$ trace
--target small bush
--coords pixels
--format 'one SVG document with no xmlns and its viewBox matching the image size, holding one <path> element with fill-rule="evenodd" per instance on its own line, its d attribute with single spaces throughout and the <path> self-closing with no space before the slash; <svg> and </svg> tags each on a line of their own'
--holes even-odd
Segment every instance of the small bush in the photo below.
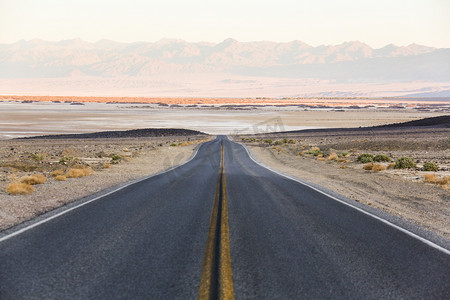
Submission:
<svg viewBox="0 0 450 300">
<path fill-rule="evenodd" d="M 76 168 L 72 168 L 67 171 L 65 175 L 68 178 L 78 178 L 90 175 L 92 172 L 90 168 L 86 168 L 80 169 Z"/>
<path fill-rule="evenodd" d="M 66 165 L 70 163 L 73 163 L 78 161 L 78 158 L 75 158 L 71 156 L 63 156 L 59 161 L 60 164 L 62 164 Z"/>
<path fill-rule="evenodd" d="M 364 165 L 363 168 L 365 170 L 372 170 L 373 166 L 373 163 L 368 163 Z"/>
<path fill-rule="evenodd" d="M 174 147 L 178 145 L 176 143 L 172 143 L 171 142 L 170 146 Z"/>
<path fill-rule="evenodd" d="M 263 143 L 272 144 L 273 141 L 271 139 L 267 139 L 263 141 L 265 142 Z"/>
<path fill-rule="evenodd" d="M 424 164 L 422 168 L 422 171 L 435 171 L 435 172 L 439 170 L 439 169 L 437 164 L 433 162 L 428 162 L 424 163 Z"/>
<path fill-rule="evenodd" d="M 285 144 L 288 143 L 288 139 L 287 138 L 283 138 L 282 142 Z"/>
<path fill-rule="evenodd" d="M 438 177 L 434 174 L 424 174 L 424 178 L 426 182 L 431 183 L 437 183 L 439 181 Z"/>
<path fill-rule="evenodd" d="M 56 177 L 55 175 L 55 180 L 58 181 L 66 181 L 67 179 L 67 177 L 63 175 L 57 175 Z"/>
<path fill-rule="evenodd" d="M 296 140 L 290 139 L 289 139 L 287 143 L 290 144 L 296 144 Z"/>
<path fill-rule="evenodd" d="M 341 152 L 343 153 L 339 154 L 339 157 L 348 157 L 350 155 L 349 152 Z"/>
<path fill-rule="evenodd" d="M 315 147 L 313 147 L 306 152 L 308 154 L 310 154 L 316 156 L 323 155 L 323 152 L 319 149 L 321 148 Z"/>
<path fill-rule="evenodd" d="M 383 171 L 387 169 L 387 167 L 383 165 L 379 164 L 374 164 L 372 167 L 372 171 Z"/>
<path fill-rule="evenodd" d="M 59 169 L 57 170 L 56 170 L 50 173 L 51 176 L 54 177 L 62 175 L 64 175 L 65 172 L 63 171 L 65 170 Z"/>
<path fill-rule="evenodd" d="M 282 145 L 283 143 L 283 141 L 279 140 L 280 141 L 276 141 L 275 140 L 274 145 Z"/>
<path fill-rule="evenodd" d="M 31 157 L 32 159 L 36 161 L 40 161 L 44 160 L 44 155 L 40 154 L 33 154 Z"/>
<path fill-rule="evenodd" d="M 329 159 L 327 160 L 336 160 L 338 159 L 338 155 L 335 153 L 330 153 L 327 158 Z"/>
<path fill-rule="evenodd" d="M 42 184 L 46 182 L 47 180 L 47 179 L 44 175 L 40 174 L 35 175 L 25 176 L 20 179 L 19 182 L 22 183 L 30 185 Z"/>
<path fill-rule="evenodd" d="M 366 153 L 364 154 L 362 154 L 358 156 L 357 161 L 361 162 L 362 163 L 366 163 L 373 162 L 374 156 L 372 154 Z"/>
<path fill-rule="evenodd" d="M 117 164 L 122 160 L 122 156 L 117 154 L 116 154 L 112 156 L 111 159 L 111 163 L 113 164 Z"/>
<path fill-rule="evenodd" d="M 390 162 L 391 160 L 392 159 L 388 156 L 383 154 L 380 154 L 376 155 L 373 159 L 373 161 L 378 162 Z"/>
<path fill-rule="evenodd" d="M 24 183 L 19 182 L 15 182 L 8 185 L 6 188 L 7 193 L 11 195 L 24 195 L 32 193 L 34 190 L 34 189 L 31 185 Z"/>
<path fill-rule="evenodd" d="M 416 167 L 416 163 L 414 162 L 412 158 L 408 157 L 402 157 L 398 159 L 397 160 L 394 166 L 395 169 L 403 169 L 412 168 Z"/>
<path fill-rule="evenodd" d="M 446 184 L 447 186 L 450 182 L 450 176 L 446 176 L 440 179 L 434 174 L 424 174 L 425 181 L 429 183 L 432 183 L 445 186 Z"/>
</svg>

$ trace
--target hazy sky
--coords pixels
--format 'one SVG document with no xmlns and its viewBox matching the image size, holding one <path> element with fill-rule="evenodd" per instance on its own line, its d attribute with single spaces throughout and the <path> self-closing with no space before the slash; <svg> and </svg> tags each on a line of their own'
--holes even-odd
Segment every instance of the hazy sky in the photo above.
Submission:
<svg viewBox="0 0 450 300">
<path fill-rule="evenodd" d="M 267 40 L 281 42 L 300 40 L 314 46 L 322 44 L 338 44 L 346 41 L 359 40 L 377 48 L 393 43 L 399 45 L 415 43 L 438 47 L 450 47 L 450 0 L 276 0 L 272 1 L 260 0 L 163 0 L 159 1 L 143 0 L 0 0 L 0 43 L 12 43 L 22 39 L 38 38 L 53 41 L 65 39 L 80 38 L 93 42 L 104 38 L 122 42 L 143 41 L 155 41 L 165 38 L 177 38 L 192 42 L 204 41 L 219 42 L 229 37 L 242 41 L 254 41 Z"/>
</svg>

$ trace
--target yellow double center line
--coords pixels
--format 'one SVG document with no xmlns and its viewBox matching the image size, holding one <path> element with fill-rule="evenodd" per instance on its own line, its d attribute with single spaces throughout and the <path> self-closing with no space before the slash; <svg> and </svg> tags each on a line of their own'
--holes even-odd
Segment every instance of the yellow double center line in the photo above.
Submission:
<svg viewBox="0 0 450 300">
<path fill-rule="evenodd" d="M 234 299 L 232 274 L 231 263 L 229 235 L 226 189 L 224 166 L 224 152 L 223 145 L 221 145 L 221 153 L 220 170 L 217 182 L 215 196 L 208 235 L 203 263 L 202 274 L 199 291 L 199 299 Z"/>
</svg>

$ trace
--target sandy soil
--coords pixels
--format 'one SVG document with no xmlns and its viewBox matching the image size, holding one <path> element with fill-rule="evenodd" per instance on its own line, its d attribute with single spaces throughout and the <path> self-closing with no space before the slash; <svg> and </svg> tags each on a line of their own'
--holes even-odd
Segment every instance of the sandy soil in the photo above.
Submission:
<svg viewBox="0 0 450 300">
<path fill-rule="evenodd" d="M 118 139 L 71 140 L 12 140 L 0 142 L 0 231 L 72 201 L 87 196 L 118 184 L 126 182 L 155 173 L 186 161 L 192 154 L 194 149 L 202 139 L 198 137 L 167 137 L 139 139 L 130 138 Z M 48 180 L 43 184 L 33 185 L 35 191 L 28 195 L 9 195 L 5 190 L 7 185 L 13 182 L 17 182 L 23 175 L 44 174 Z M 60 169 L 66 170 L 80 166 L 88 166 L 93 170 L 93 174 L 82 178 L 69 178 L 65 181 L 57 181 L 49 174 L 53 171 Z M 65 156 L 77 158 L 77 162 L 59 163 L 60 159 Z M 113 154 L 119 154 L 122 158 L 118 164 L 110 164 Z M 38 155 L 38 160 L 33 159 L 34 155 Z M 178 146 L 172 146 L 175 142 Z"/>
<path fill-rule="evenodd" d="M 450 240 L 450 200 L 449 185 L 439 185 L 425 182 L 424 174 L 435 174 L 439 179 L 450 175 L 450 151 L 449 128 L 441 130 L 420 130 L 407 133 L 408 129 L 402 132 L 394 131 L 389 134 L 371 135 L 366 132 L 348 135 L 344 132 L 313 134 L 282 135 L 277 138 L 288 137 L 295 140 L 296 144 L 269 145 L 262 140 L 254 142 L 246 142 L 255 157 L 260 161 L 276 169 L 304 180 L 327 188 L 356 201 L 378 208 L 417 224 Z M 368 152 L 378 154 L 386 154 L 394 160 L 402 156 L 413 157 L 417 162 L 417 168 L 408 170 L 390 169 L 378 172 L 363 170 L 363 164 L 356 161 L 357 155 Z M 342 161 L 316 157 L 305 153 L 313 146 L 320 147 L 326 157 L 330 152 L 339 154 L 348 152 L 348 157 L 338 158 Z M 419 169 L 425 161 L 436 161 L 441 169 L 437 172 L 424 172 Z M 379 163 L 387 167 L 391 163 Z M 275 142 L 277 137 L 269 136 Z M 238 142 L 242 139 L 235 137 Z"/>
</svg>

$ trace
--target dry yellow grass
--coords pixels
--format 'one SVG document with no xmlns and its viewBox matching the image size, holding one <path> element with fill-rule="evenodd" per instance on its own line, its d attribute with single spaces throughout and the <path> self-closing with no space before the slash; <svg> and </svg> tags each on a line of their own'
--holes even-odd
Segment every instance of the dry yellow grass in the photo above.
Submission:
<svg viewBox="0 0 450 300">
<path fill-rule="evenodd" d="M 318 157 L 317 160 L 320 161 L 325 161 L 328 159 L 323 157 Z"/>
<path fill-rule="evenodd" d="M 335 153 L 330 153 L 327 158 L 329 160 L 336 160 L 338 159 L 338 155 Z"/>
<path fill-rule="evenodd" d="M 437 183 L 439 181 L 438 177 L 434 174 L 424 174 L 424 178 L 426 182 L 431 183 Z"/>
<path fill-rule="evenodd" d="M 446 176 L 444 177 L 438 181 L 438 184 L 441 185 L 448 185 L 450 182 L 450 176 Z"/>
<path fill-rule="evenodd" d="M 387 167 L 381 164 L 374 164 L 372 167 L 372 171 L 382 171 L 387 169 Z"/>
<path fill-rule="evenodd" d="M 395 163 L 390 163 L 387 167 L 387 169 L 393 169 L 395 165 Z"/>
<path fill-rule="evenodd" d="M 55 180 L 58 181 L 66 181 L 67 179 L 67 177 L 63 175 L 57 175 L 56 177 L 55 175 Z"/>
<path fill-rule="evenodd" d="M 449 185 L 450 181 L 450 176 L 446 176 L 442 178 L 439 178 L 437 175 L 433 174 L 424 174 L 424 178 L 425 182 L 431 183 L 443 186 L 445 188 L 446 188 L 445 186 Z"/>
<path fill-rule="evenodd" d="M 90 168 L 72 168 L 67 171 L 65 175 L 68 178 L 78 178 L 90 175 L 92 172 Z"/>
<path fill-rule="evenodd" d="M 56 170 L 50 173 L 50 175 L 54 177 L 62 175 L 64 175 L 64 173 L 65 173 L 63 169 L 60 169 Z"/>
<path fill-rule="evenodd" d="M 342 163 L 346 163 L 348 161 L 345 159 L 340 159 L 336 162 Z"/>
<path fill-rule="evenodd" d="M 109 163 L 105 163 L 107 164 L 103 164 L 105 165 L 102 167 L 106 169 L 111 167 L 111 164 Z"/>
<path fill-rule="evenodd" d="M 35 174 L 37 175 L 33 175 L 25 176 L 21 177 L 19 181 L 21 183 L 32 185 L 41 184 L 45 183 L 47 180 L 47 179 L 44 175 L 40 174 Z"/>
<path fill-rule="evenodd" d="M 347 168 L 346 165 L 341 165 L 340 168 L 342 169 L 346 169 Z"/>
<path fill-rule="evenodd" d="M 11 195 L 24 195 L 32 193 L 34 190 L 34 188 L 29 184 L 18 182 L 17 182 L 9 184 L 6 188 L 6 191 Z"/>
<path fill-rule="evenodd" d="M 374 171 L 382 171 L 387 169 L 387 167 L 381 164 L 378 164 L 368 163 L 363 166 L 364 171 L 365 170 Z"/>
<path fill-rule="evenodd" d="M 373 163 L 368 163 L 364 165 L 363 168 L 365 170 L 372 170 L 373 166 Z"/>
</svg>

